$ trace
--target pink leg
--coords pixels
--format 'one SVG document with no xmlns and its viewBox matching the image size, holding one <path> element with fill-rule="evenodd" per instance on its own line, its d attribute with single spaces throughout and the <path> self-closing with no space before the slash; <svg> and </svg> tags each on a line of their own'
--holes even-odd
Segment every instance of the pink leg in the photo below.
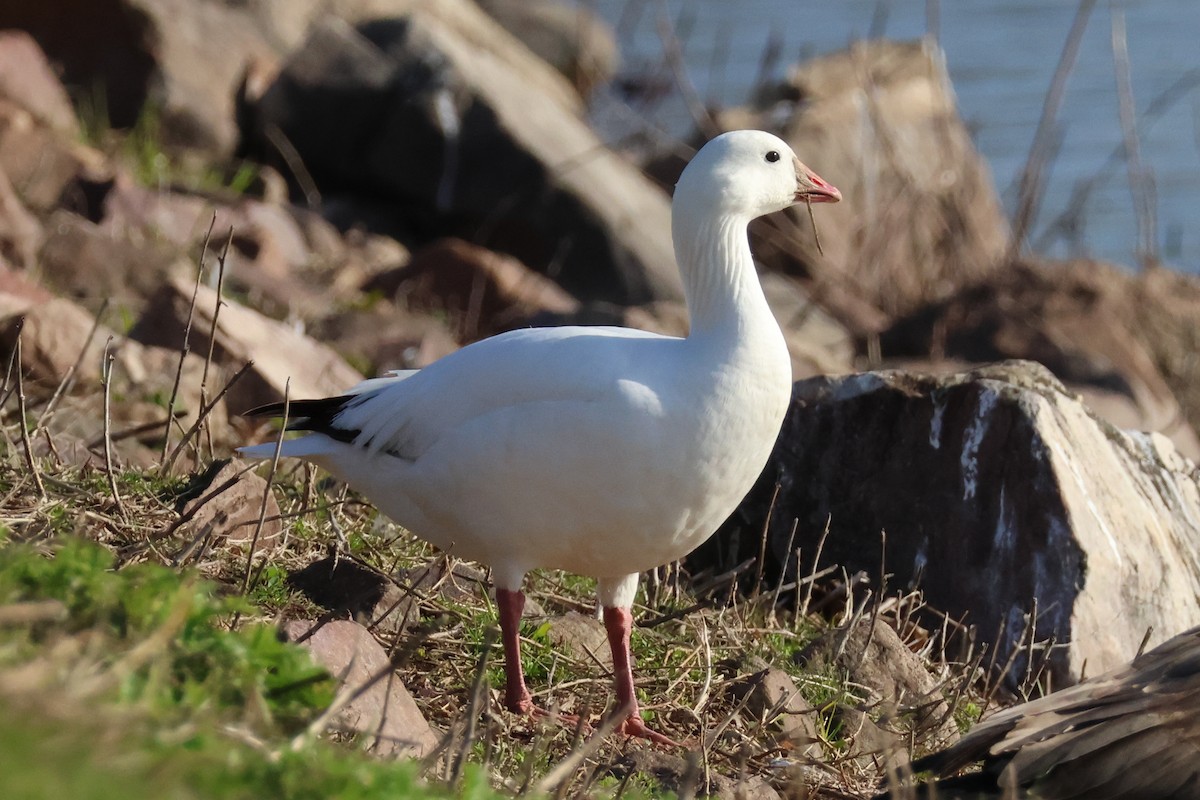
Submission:
<svg viewBox="0 0 1200 800">
<path fill-rule="evenodd" d="M 551 714 L 535 705 L 524 681 L 519 638 L 520 624 L 525 598 L 522 592 L 496 588 L 496 592 L 505 662 L 506 685 L 505 706 L 511 712 L 536 718 L 555 716 L 559 722 L 570 725 L 578 724 L 579 720 L 577 716 L 565 714 Z"/>
<path fill-rule="evenodd" d="M 620 729 L 627 735 L 648 739 L 658 744 L 678 748 L 682 745 L 647 727 L 641 716 L 633 684 L 630 638 L 632 627 L 632 615 L 630 609 L 606 606 L 603 610 L 604 621 L 613 658 L 616 697 L 618 709 L 624 708 L 629 710 L 629 715 Z"/>
<path fill-rule="evenodd" d="M 522 592 L 496 588 L 496 594 L 505 660 L 506 686 L 505 706 L 512 712 L 520 714 L 531 714 L 534 708 L 531 696 L 524 681 L 519 638 L 520 622 L 525 602 L 525 598 Z"/>
</svg>

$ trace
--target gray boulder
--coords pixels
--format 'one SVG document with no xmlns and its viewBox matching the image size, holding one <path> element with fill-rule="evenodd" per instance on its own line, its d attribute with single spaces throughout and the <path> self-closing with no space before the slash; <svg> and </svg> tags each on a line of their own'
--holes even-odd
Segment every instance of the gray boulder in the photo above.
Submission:
<svg viewBox="0 0 1200 800">
<path fill-rule="evenodd" d="M 397 227 L 413 229 L 423 238 L 451 234 L 514 256 L 538 272 L 548 273 L 577 298 L 630 304 L 682 295 L 669 236 L 669 199 L 632 165 L 607 149 L 577 115 L 577 109 L 529 81 L 526 72 L 431 14 L 415 14 L 355 26 L 326 19 L 287 63 L 259 101 L 253 114 L 260 139 L 285 137 L 323 195 L 351 194 L 394 207 Z"/>
<path fill-rule="evenodd" d="M 823 528 L 830 526 L 820 563 L 864 572 L 878 594 L 880 570 L 887 569 L 889 590 L 920 587 L 929 606 L 975 626 L 982 641 L 995 643 L 999 665 L 1014 655 L 1011 676 L 1024 676 L 1028 641 L 1055 640 L 1045 665 L 1056 686 L 1114 666 L 1133 655 L 1149 630 L 1151 645 L 1200 618 L 1200 494 L 1193 466 L 1162 435 L 1124 432 L 1100 420 L 1039 364 L 1008 362 L 966 373 L 939 377 L 887 371 L 803 381 L 794 386 L 792 406 L 763 479 L 723 528 L 713 548 L 728 553 L 731 537 L 739 537 L 745 552 L 756 552 L 776 482 L 781 487 L 769 521 L 769 551 L 776 567 L 795 564 L 784 551 L 796 524 L 794 546 L 803 548 L 802 574 L 808 574 Z M 1041 667 L 1042 655 L 1035 649 L 1034 671 Z M 1032 631 L 1026 623 L 1036 603 Z"/>
</svg>

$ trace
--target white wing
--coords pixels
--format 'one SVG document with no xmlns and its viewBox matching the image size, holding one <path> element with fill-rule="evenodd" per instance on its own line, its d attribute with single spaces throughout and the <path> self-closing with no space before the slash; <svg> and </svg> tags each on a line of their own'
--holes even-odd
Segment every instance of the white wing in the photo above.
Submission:
<svg viewBox="0 0 1200 800">
<path fill-rule="evenodd" d="M 561 400 L 588 400 L 608 396 L 619 382 L 655 382 L 671 359 L 666 354 L 683 340 L 624 328 L 596 327 L 562 327 L 515 330 L 472 344 L 415 373 L 365 381 L 351 391 L 356 395 L 333 420 L 337 428 L 358 432 L 353 443 L 373 453 L 384 451 L 413 461 L 446 433 L 477 417 L 514 405 Z"/>
</svg>

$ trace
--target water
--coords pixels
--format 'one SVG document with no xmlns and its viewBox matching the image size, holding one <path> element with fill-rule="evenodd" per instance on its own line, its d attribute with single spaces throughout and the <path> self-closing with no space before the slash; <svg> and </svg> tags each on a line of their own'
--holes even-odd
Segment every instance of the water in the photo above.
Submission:
<svg viewBox="0 0 1200 800">
<path fill-rule="evenodd" d="M 1124 159 L 1110 160 L 1122 141 L 1112 48 L 1112 9 L 1124 14 L 1142 160 L 1152 176 L 1158 216 L 1152 234 L 1164 261 L 1182 270 L 1200 274 L 1200 102 L 1200 2 L 1196 0 L 1116 0 L 1095 5 L 1058 115 L 1062 141 L 1030 239 L 1037 251 L 1050 256 L 1089 255 L 1126 265 L 1135 264 L 1137 225 Z M 617 28 L 626 72 L 661 71 L 662 45 L 658 30 L 659 9 L 664 8 L 686 36 L 684 55 L 690 77 L 705 100 L 725 106 L 744 103 L 759 74 L 763 51 L 772 35 L 779 37 L 783 49 L 775 75 L 800 58 L 836 50 L 881 28 L 889 38 L 913 39 L 926 33 L 926 3 L 922 0 L 688 0 L 589 0 L 587 4 Z M 941 0 L 936 17 L 960 113 L 972 131 L 1010 214 L 1016 202 L 1015 184 L 1027 158 L 1046 94 L 1077 8 L 1077 0 Z M 1076 186 L 1098 178 L 1072 242 L 1050 235 L 1053 221 L 1069 207 Z M 687 109 L 677 97 L 653 109 L 654 122 L 678 135 L 691 130 Z M 1181 80 L 1192 83 L 1153 121 L 1144 110 Z"/>
</svg>

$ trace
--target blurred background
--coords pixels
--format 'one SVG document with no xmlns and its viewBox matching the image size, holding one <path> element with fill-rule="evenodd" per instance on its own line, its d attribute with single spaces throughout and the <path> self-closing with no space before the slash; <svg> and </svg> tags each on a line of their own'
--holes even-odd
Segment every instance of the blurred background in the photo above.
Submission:
<svg viewBox="0 0 1200 800">
<path fill-rule="evenodd" d="M 1017 204 L 1019 177 L 1028 158 L 1050 86 L 1080 4 L 1075 0 L 1024 2 L 1020 0 L 842 0 L 833 3 L 802 0 L 746 0 L 734 3 L 717 0 L 596 0 L 586 3 L 614 27 L 621 51 L 621 77 L 660 83 L 665 90 L 637 108 L 663 130 L 680 136 L 694 126 L 680 93 L 666 89 L 674 80 L 664 57 L 664 19 L 679 38 L 688 75 L 700 97 L 714 107 L 739 106 L 796 60 L 845 48 L 851 41 L 884 37 L 905 40 L 931 35 L 941 46 L 960 112 L 989 166 L 1010 216 Z M 1123 19 L 1126 60 L 1142 169 L 1138 177 L 1154 199 L 1153 241 L 1164 262 L 1190 272 L 1200 271 L 1200 237 L 1191 224 L 1200 214 L 1200 52 L 1200 4 L 1186 0 L 1120 0 L 1097 3 L 1086 22 L 1051 134 L 1053 161 L 1046 177 L 1045 195 L 1029 237 L 1035 251 L 1054 256 L 1089 255 L 1124 264 L 1137 263 L 1138 230 L 1124 150 L 1113 34 Z M 602 125 L 620 131 L 622 123 L 598 111 Z"/>
</svg>

